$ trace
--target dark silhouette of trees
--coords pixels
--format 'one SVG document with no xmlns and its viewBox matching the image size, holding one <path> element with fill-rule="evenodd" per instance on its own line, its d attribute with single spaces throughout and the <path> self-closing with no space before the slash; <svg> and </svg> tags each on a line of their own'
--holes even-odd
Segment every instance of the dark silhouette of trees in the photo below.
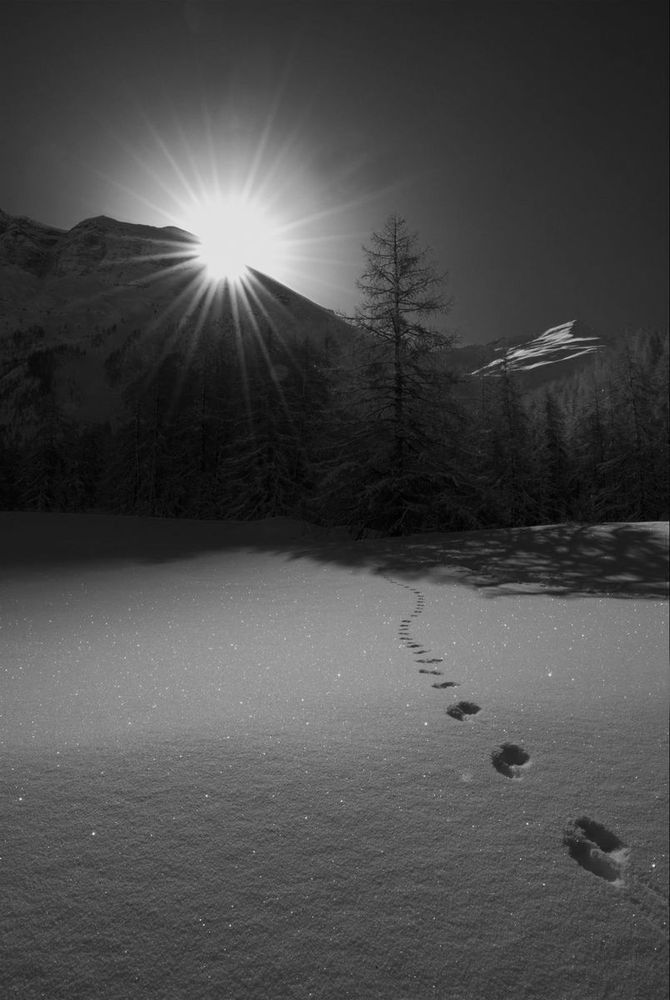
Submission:
<svg viewBox="0 0 670 1000">
<path fill-rule="evenodd" d="M 653 520 L 668 518 L 668 338 L 652 331 L 629 332 L 598 353 L 574 376 L 531 391 L 503 362 L 495 375 L 458 378 L 450 374 L 450 340 L 426 324 L 450 304 L 440 295 L 439 276 L 401 219 L 393 215 L 367 248 L 359 336 L 344 348 L 318 339 L 283 339 L 271 326 L 246 334 L 224 322 L 202 326 L 197 337 L 187 324 L 166 333 L 133 332 L 113 339 L 103 368 L 107 391 L 116 404 L 112 419 L 78 419 L 75 370 L 88 370 L 86 350 L 66 340 L 48 343 L 39 329 L 8 336 L 0 345 L 0 507 L 4 509 L 103 511 L 154 516 L 251 519 L 282 515 L 350 527 L 354 533 L 394 534 L 554 523 Z M 106 340 L 89 349 L 103 351 Z"/>
<path fill-rule="evenodd" d="M 373 528 L 399 534 L 416 527 L 430 498 L 438 496 L 442 490 L 444 469 L 438 459 L 438 443 L 431 429 L 432 415 L 440 408 L 439 393 L 446 390 L 445 369 L 434 363 L 434 355 L 450 346 L 452 340 L 426 324 L 433 317 L 448 312 L 452 302 L 442 292 L 447 276 L 436 271 L 428 250 L 420 248 L 417 235 L 409 231 L 404 218 L 391 214 L 380 233 L 372 233 L 369 247 L 363 247 L 366 265 L 358 284 L 363 302 L 355 320 L 371 337 L 367 363 L 362 366 L 364 393 L 367 401 L 368 455 L 358 513 L 362 529 Z"/>
</svg>

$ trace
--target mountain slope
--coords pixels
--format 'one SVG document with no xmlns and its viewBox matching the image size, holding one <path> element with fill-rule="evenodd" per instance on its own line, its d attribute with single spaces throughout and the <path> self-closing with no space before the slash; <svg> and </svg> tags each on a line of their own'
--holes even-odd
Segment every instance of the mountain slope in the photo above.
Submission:
<svg viewBox="0 0 670 1000">
<path fill-rule="evenodd" d="M 574 320 L 551 328 L 533 339 L 509 346 L 495 347 L 496 356 L 486 364 L 470 373 L 476 376 L 499 376 L 505 371 L 521 374 L 528 376 L 532 373 L 553 379 L 561 377 L 575 370 L 576 366 L 573 362 L 583 362 L 586 356 L 592 355 L 604 346 L 604 341 L 578 321 Z"/>
<path fill-rule="evenodd" d="M 468 382 L 478 382 L 482 379 L 496 379 L 505 374 L 512 375 L 522 390 L 532 390 L 551 382 L 561 381 L 576 374 L 592 363 L 597 353 L 610 351 L 614 341 L 597 334 L 579 320 L 573 320 L 549 329 L 535 337 L 520 338 L 512 342 L 499 340 L 487 344 L 465 345 L 452 349 L 445 364 Z"/>
<path fill-rule="evenodd" d="M 121 222 L 102 216 L 86 220 L 67 231 L 43 226 L 28 219 L 14 218 L 0 211 L 0 335 L 39 325 L 48 337 L 56 334 L 77 340 L 79 344 L 94 333 L 120 323 L 126 330 L 166 328 L 192 323 L 202 326 L 206 320 L 231 321 L 231 302 L 222 289 L 207 282 L 204 266 L 197 259 L 197 238 L 175 227 L 158 228 Z M 242 321 L 272 326 L 280 335 L 290 329 L 297 336 L 350 336 L 351 328 L 329 311 L 266 276 L 250 271 L 246 301 L 250 308 L 241 310 Z"/>
<path fill-rule="evenodd" d="M 115 420 L 123 411 L 122 395 L 129 379 L 156 368 L 170 351 L 193 359 L 201 339 L 225 333 L 245 350 L 266 350 L 272 341 L 290 354 L 295 345 L 308 343 L 321 350 L 349 350 L 359 334 L 352 327 L 327 310 L 262 273 L 250 270 L 241 289 L 208 281 L 203 264 L 197 258 L 197 238 L 175 227 L 157 228 L 120 222 L 103 216 L 85 220 L 67 232 L 0 212 L 0 371 L 4 402 L 0 421 L 24 420 L 36 384 L 52 393 L 58 406 L 74 419 L 86 421 Z M 131 356 L 137 366 L 123 374 L 119 359 Z"/>
</svg>

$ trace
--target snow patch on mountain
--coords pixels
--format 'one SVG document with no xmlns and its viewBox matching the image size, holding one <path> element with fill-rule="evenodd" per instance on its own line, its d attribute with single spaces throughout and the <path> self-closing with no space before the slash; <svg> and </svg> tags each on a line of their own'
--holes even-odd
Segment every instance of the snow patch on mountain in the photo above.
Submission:
<svg viewBox="0 0 670 1000">
<path fill-rule="evenodd" d="M 472 375 L 499 375 L 506 371 L 529 371 L 535 368 L 573 360 L 587 354 L 592 354 L 601 348 L 602 344 L 600 337 L 586 331 L 575 319 L 566 323 L 553 327 L 531 340 L 515 346 L 498 348 L 500 356 L 472 372 Z"/>
</svg>

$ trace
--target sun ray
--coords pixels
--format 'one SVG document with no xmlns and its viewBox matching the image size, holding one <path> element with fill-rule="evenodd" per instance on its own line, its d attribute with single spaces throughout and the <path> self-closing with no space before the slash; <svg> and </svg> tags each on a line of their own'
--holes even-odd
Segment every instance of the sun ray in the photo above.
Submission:
<svg viewBox="0 0 670 1000">
<path fill-rule="evenodd" d="M 251 325 L 254 337 L 257 345 L 266 364 L 269 374 L 277 393 L 282 410 L 286 416 L 290 417 L 285 395 L 271 358 L 266 341 L 262 333 L 257 317 L 257 311 L 262 312 L 274 334 L 278 339 L 284 349 L 290 350 L 275 328 L 270 316 L 260 300 L 252 291 L 253 278 L 243 283 L 233 289 L 233 294 L 240 297 L 243 301 L 247 317 Z M 252 309 L 249 302 L 250 295 L 254 295 L 258 310 Z"/>
<path fill-rule="evenodd" d="M 313 159 L 308 140 L 310 118 L 317 103 L 314 93 L 307 97 L 301 113 L 283 121 L 282 110 L 290 73 L 287 64 L 287 75 L 282 77 L 262 121 L 245 123 L 232 104 L 219 113 L 203 102 L 200 121 L 179 121 L 176 114 L 160 127 L 140 108 L 145 131 L 138 144 L 113 135 L 138 186 L 129 182 L 130 174 L 111 176 L 99 169 L 95 172 L 120 194 L 131 197 L 174 230 L 127 259 L 145 264 L 141 279 L 158 287 L 159 310 L 144 326 L 145 333 L 160 340 L 159 365 L 178 340 L 186 358 L 181 381 L 196 362 L 198 345 L 217 322 L 227 329 L 237 355 L 246 407 L 250 410 L 249 349 L 267 366 L 281 407 L 285 407 L 285 389 L 272 364 L 273 347 L 267 343 L 267 328 L 271 328 L 279 346 L 293 359 L 290 338 L 278 330 L 290 327 L 290 312 L 281 301 L 272 302 L 270 289 L 261 281 L 264 274 L 292 288 L 322 288 L 331 295 L 336 286 L 329 272 L 349 263 L 344 247 L 354 236 L 363 241 L 370 230 L 363 212 L 385 193 L 365 188 L 334 203 L 330 193 L 321 205 L 318 157 Z M 343 194 L 353 190 L 351 176 L 341 176 Z"/>
</svg>

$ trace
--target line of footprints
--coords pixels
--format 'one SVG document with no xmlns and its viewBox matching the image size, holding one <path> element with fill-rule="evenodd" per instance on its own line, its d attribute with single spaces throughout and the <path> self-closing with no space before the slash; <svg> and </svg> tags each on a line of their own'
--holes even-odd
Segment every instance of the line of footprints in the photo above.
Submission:
<svg viewBox="0 0 670 1000">
<path fill-rule="evenodd" d="M 420 590 L 389 577 L 385 577 L 391 582 L 415 594 L 416 602 L 415 608 L 408 618 L 402 619 L 399 630 L 399 638 L 421 665 L 419 673 L 436 677 L 443 676 L 443 671 L 434 666 L 444 662 L 441 657 L 429 656 L 430 650 L 425 649 L 421 643 L 417 642 L 410 631 L 411 622 L 422 613 L 424 608 L 424 596 Z M 521 779 L 523 771 L 530 765 L 530 756 L 523 747 L 510 743 L 504 743 L 492 753 L 491 760 L 495 769 L 506 777 L 512 779 Z M 458 721 L 462 722 L 477 714 L 482 709 L 474 701 L 458 700 L 447 707 L 446 714 Z M 459 687 L 459 682 L 451 680 L 434 681 L 431 686 L 439 691 Z"/>
<path fill-rule="evenodd" d="M 608 882 L 628 888 L 627 894 L 645 918 L 662 934 L 666 934 L 668 925 L 668 899 L 641 876 L 631 872 L 628 865 L 630 850 L 614 833 L 588 817 L 582 816 L 571 823 L 565 831 L 563 842 L 569 854 L 580 866 Z M 401 641 L 420 665 L 419 673 L 437 678 L 443 676 L 443 671 L 436 666 L 443 663 L 443 658 L 430 655 L 430 651 L 414 638 L 410 629 L 413 622 L 424 610 L 424 596 L 420 590 L 385 575 L 388 581 L 411 592 L 416 598 L 415 608 L 408 617 L 401 620 L 398 634 Z M 504 743 L 491 753 L 492 766 L 501 774 L 510 779 L 520 780 L 530 764 L 530 754 L 521 746 L 511 743 Z M 467 721 L 482 710 L 474 701 L 458 700 L 447 707 L 446 714 L 460 722 Z M 460 687 L 459 682 L 451 680 L 435 680 L 431 686 L 439 691 Z"/>
</svg>

